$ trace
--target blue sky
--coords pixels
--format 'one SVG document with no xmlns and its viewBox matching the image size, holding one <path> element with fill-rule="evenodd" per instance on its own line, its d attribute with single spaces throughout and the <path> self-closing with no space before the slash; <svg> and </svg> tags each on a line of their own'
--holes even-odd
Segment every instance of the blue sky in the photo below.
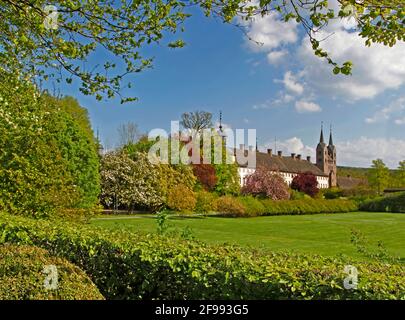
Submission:
<svg viewBox="0 0 405 320">
<path fill-rule="evenodd" d="M 351 60 L 355 63 L 352 77 L 332 76 L 330 66 L 310 53 L 306 40 L 298 26 L 279 22 L 274 15 L 247 25 L 248 34 L 264 44 L 259 46 L 247 39 L 241 31 L 232 26 L 203 16 L 197 10 L 185 25 L 185 31 L 181 36 L 187 44 L 183 49 L 169 49 L 163 44 L 144 52 L 155 57 L 154 68 L 130 78 L 134 84 L 131 93 L 139 98 L 138 102 L 121 105 L 118 98 L 113 100 L 98 102 L 94 98 L 81 95 L 75 86 L 62 88 L 61 93 L 75 96 L 89 112 L 93 127 L 99 130 L 102 143 L 111 148 L 117 143 L 117 126 L 128 121 L 136 123 L 144 133 L 154 128 L 169 128 L 171 120 L 178 120 L 184 111 L 204 110 L 212 112 L 216 119 L 222 109 L 224 122 L 232 128 L 256 128 L 260 148 L 273 147 L 276 136 L 279 148 L 286 152 L 294 152 L 312 156 L 319 138 L 320 122 L 324 121 L 326 129 L 333 123 L 334 141 L 338 148 L 338 165 L 368 166 L 374 158 L 382 158 L 391 167 L 395 167 L 398 161 L 405 158 L 405 47 L 403 42 L 392 49 L 381 46 L 366 48 L 348 23 L 331 25 L 324 33 L 335 33 L 323 44 L 339 62 Z M 93 60 L 103 59 L 102 54 L 98 53 Z"/>
</svg>

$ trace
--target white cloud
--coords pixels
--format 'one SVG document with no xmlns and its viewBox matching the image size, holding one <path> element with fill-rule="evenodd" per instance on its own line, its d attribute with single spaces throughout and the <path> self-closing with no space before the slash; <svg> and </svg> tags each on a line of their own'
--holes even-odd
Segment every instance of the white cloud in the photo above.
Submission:
<svg viewBox="0 0 405 320">
<path fill-rule="evenodd" d="M 301 100 L 295 102 L 295 109 L 300 113 L 307 113 L 318 112 L 322 111 L 321 107 L 317 104 L 313 102 Z"/>
<path fill-rule="evenodd" d="M 303 39 L 301 46 L 298 51 L 298 58 L 302 63 L 306 81 L 320 92 L 333 96 L 339 97 L 349 100 L 356 100 L 372 98 L 389 89 L 398 89 L 401 85 L 405 84 L 405 42 L 399 42 L 393 47 L 388 47 L 381 44 L 374 44 L 370 47 L 366 47 L 363 38 L 359 37 L 357 32 L 348 31 L 342 26 L 339 28 L 335 26 L 333 30 L 324 30 L 319 33 L 319 38 L 329 37 L 321 43 L 322 48 L 329 52 L 334 60 L 340 63 L 350 60 L 354 63 L 352 76 L 337 75 L 333 75 L 331 66 L 323 59 L 314 56 L 312 48 L 307 38 Z"/>
<path fill-rule="evenodd" d="M 395 124 L 400 125 L 405 125 L 405 117 L 403 118 L 397 119 L 393 122 L 395 122 Z"/>
<path fill-rule="evenodd" d="M 294 21 L 285 22 L 281 20 L 279 14 L 275 12 L 272 12 L 262 17 L 258 15 L 248 23 L 246 21 L 240 20 L 240 22 L 248 27 L 247 35 L 251 40 L 247 39 L 247 43 L 250 49 L 257 52 L 265 52 L 269 53 L 274 50 L 284 45 L 294 43 L 298 41 L 298 37 L 297 28 L 298 24 Z"/>
<path fill-rule="evenodd" d="M 383 108 L 379 110 L 370 117 L 366 118 L 365 121 L 366 123 L 371 124 L 382 122 L 389 120 L 394 117 L 400 117 L 405 114 L 405 96 L 404 96 L 397 99 L 392 102 L 386 107 Z M 402 124 L 400 118 L 393 120 L 397 124 Z"/>
<path fill-rule="evenodd" d="M 296 137 L 292 137 L 292 138 L 281 141 L 277 141 L 277 150 L 272 150 L 275 152 L 279 151 L 279 150 L 283 152 L 284 155 L 287 155 L 291 153 L 301 154 L 303 157 L 316 155 L 315 154 L 315 148 L 308 146 L 304 145 L 304 144 L 301 139 Z M 274 148 L 274 142 L 269 142 L 262 147 L 262 149 Z"/>
<path fill-rule="evenodd" d="M 291 71 L 287 71 L 284 75 L 284 76 L 283 80 L 273 80 L 277 83 L 283 83 L 286 90 L 292 93 L 292 94 L 299 95 L 303 94 L 304 90 L 304 86 L 300 83 L 298 82 L 297 78 Z"/>
<path fill-rule="evenodd" d="M 363 167 L 369 167 L 372 161 L 378 158 L 383 159 L 386 165 L 392 168 L 397 168 L 399 161 L 400 161 L 405 159 L 405 140 L 390 138 L 374 138 L 362 137 L 357 139 L 340 142 L 337 143 L 337 159 L 338 165 L 356 166 Z"/>
<path fill-rule="evenodd" d="M 288 51 L 286 50 L 281 50 L 277 51 L 272 51 L 267 54 L 267 59 L 270 64 L 275 64 L 279 63 L 283 61 L 286 55 L 288 55 Z"/>
</svg>

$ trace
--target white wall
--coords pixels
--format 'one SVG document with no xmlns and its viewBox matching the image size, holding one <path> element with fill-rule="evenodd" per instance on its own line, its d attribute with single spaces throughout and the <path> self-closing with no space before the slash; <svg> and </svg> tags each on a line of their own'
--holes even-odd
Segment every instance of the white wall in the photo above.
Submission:
<svg viewBox="0 0 405 320">
<path fill-rule="evenodd" d="M 240 185 L 243 187 L 245 183 L 245 180 L 247 176 L 254 173 L 256 169 L 239 167 L 238 171 L 240 178 Z M 318 188 L 323 189 L 328 188 L 329 186 L 329 181 L 328 177 L 320 176 L 316 176 L 318 183 Z M 298 174 L 292 173 L 278 172 L 289 186 L 291 185 L 293 178 Z"/>
</svg>

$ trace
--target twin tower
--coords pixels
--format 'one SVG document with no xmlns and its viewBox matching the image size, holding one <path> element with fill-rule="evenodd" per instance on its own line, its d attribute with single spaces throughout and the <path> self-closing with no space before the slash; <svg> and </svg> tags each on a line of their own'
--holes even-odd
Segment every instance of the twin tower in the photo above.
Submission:
<svg viewBox="0 0 405 320">
<path fill-rule="evenodd" d="M 336 148 L 333 143 L 332 133 L 332 129 L 330 130 L 330 134 L 328 146 L 324 141 L 323 124 L 321 128 L 320 140 L 317 146 L 316 151 L 316 163 L 317 167 L 329 177 L 329 187 L 337 187 L 337 174 L 336 153 Z"/>
</svg>

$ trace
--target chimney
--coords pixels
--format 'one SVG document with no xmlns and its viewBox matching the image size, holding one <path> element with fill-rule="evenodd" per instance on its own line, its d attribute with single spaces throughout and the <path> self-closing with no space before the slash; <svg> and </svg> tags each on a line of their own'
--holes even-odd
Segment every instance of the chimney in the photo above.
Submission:
<svg viewBox="0 0 405 320">
<path fill-rule="evenodd" d="M 307 156 L 307 161 L 310 162 L 311 162 L 311 156 Z"/>
<path fill-rule="evenodd" d="M 282 151 L 279 151 L 277 152 L 279 157 L 283 156 L 282 155 Z"/>
<path fill-rule="evenodd" d="M 295 153 L 291 153 L 291 158 L 295 159 L 295 155 L 297 155 Z"/>
<path fill-rule="evenodd" d="M 267 153 L 271 156 L 272 156 L 272 149 L 267 149 Z"/>
<path fill-rule="evenodd" d="M 250 152 L 253 151 L 253 146 L 249 146 L 248 148 Z"/>
<path fill-rule="evenodd" d="M 244 144 L 240 144 L 240 149 L 242 150 L 246 149 L 245 148 Z"/>
<path fill-rule="evenodd" d="M 301 160 L 301 154 L 298 154 L 297 157 L 298 160 Z"/>
</svg>

